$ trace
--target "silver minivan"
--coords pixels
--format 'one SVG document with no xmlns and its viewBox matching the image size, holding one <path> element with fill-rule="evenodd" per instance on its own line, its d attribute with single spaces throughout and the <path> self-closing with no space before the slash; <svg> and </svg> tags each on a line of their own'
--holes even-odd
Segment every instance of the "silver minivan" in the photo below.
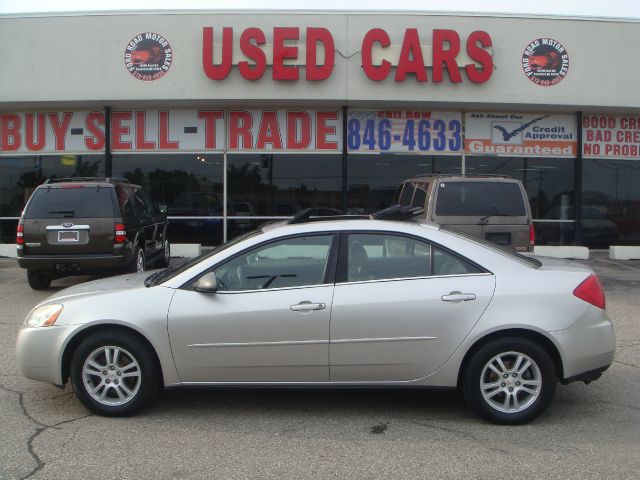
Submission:
<svg viewBox="0 0 640 480">
<path fill-rule="evenodd" d="M 532 251 L 535 239 L 531 212 L 525 189 L 520 180 L 502 176 L 474 176 L 435 174 L 417 176 L 402 182 L 395 196 L 394 203 L 399 205 L 425 208 L 424 212 L 417 216 L 417 220 L 431 221 L 442 225 L 446 225 L 483 239 L 519 252 Z"/>
</svg>

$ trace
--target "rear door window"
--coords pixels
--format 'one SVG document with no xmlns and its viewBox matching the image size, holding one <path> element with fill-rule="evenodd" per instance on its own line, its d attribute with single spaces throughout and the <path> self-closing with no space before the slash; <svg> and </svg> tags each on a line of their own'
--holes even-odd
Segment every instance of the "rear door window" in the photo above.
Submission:
<svg viewBox="0 0 640 480">
<path fill-rule="evenodd" d="M 522 193 L 518 184 L 503 182 L 454 182 L 440 181 L 438 185 L 436 216 L 526 216 L 526 210 Z"/>
<path fill-rule="evenodd" d="M 114 217 L 114 208 L 111 188 L 106 187 L 73 185 L 72 187 L 46 188 L 37 189 L 34 193 L 25 212 L 24 218 L 31 219 L 98 218 L 105 218 Z"/>
</svg>

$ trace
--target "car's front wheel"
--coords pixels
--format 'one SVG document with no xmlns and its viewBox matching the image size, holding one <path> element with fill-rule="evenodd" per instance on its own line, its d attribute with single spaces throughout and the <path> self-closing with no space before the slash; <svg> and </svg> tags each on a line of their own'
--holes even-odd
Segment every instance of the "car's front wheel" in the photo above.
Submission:
<svg viewBox="0 0 640 480">
<path fill-rule="evenodd" d="M 502 424 L 523 424 L 535 419 L 547 408 L 554 396 L 557 380 L 557 374 L 552 359 L 545 349 L 531 340 L 520 337 L 494 339 L 482 347 L 471 357 L 463 376 L 462 387 L 466 401 L 479 415 L 492 422 Z"/>
<path fill-rule="evenodd" d="M 84 339 L 75 350 L 71 360 L 71 381 L 77 397 L 90 410 L 105 416 L 126 416 L 136 412 L 152 399 L 156 391 L 159 377 L 152 352 L 146 344 L 138 339 L 122 332 L 105 330 L 97 332 Z"/>
</svg>

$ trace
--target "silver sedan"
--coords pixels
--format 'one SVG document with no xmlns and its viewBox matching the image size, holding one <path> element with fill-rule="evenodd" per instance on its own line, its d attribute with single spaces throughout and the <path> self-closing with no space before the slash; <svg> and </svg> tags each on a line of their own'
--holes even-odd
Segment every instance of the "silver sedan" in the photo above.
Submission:
<svg viewBox="0 0 640 480">
<path fill-rule="evenodd" d="M 78 397 L 90 410 L 109 416 L 129 415 L 148 403 L 162 387 L 242 385 L 298 386 L 438 387 L 460 388 L 468 404 L 483 417 L 496 423 L 517 424 L 534 420 L 551 402 L 558 382 L 593 381 L 614 361 L 615 333 L 605 310 L 604 294 L 595 273 L 580 264 L 543 258 L 524 257 L 437 225 L 395 221 L 346 219 L 340 220 L 272 225 L 238 238 L 177 268 L 94 281 L 63 290 L 37 305 L 29 314 L 17 338 L 17 360 L 25 377 L 64 385 L 69 378 Z"/>
</svg>

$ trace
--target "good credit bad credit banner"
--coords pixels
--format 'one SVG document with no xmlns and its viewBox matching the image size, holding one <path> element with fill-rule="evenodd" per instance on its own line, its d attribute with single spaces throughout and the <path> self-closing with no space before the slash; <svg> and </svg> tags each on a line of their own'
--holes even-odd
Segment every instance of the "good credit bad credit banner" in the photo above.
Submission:
<svg viewBox="0 0 640 480">
<path fill-rule="evenodd" d="M 640 116 L 622 116 L 585 114 L 582 121 L 583 131 L 583 158 L 589 158 L 640 159 Z"/>
<path fill-rule="evenodd" d="M 538 156 L 573 157 L 577 156 L 577 128 L 575 115 L 526 114 L 522 113 L 487 113 L 467 113 L 465 117 L 465 153 L 473 155 L 520 156 L 533 157 Z"/>
<path fill-rule="evenodd" d="M 435 112 L 424 110 L 349 110 L 347 126 L 347 142 L 349 151 L 354 153 L 391 152 L 406 152 L 443 155 L 460 153 L 462 149 L 462 114 L 458 112 Z"/>
</svg>

